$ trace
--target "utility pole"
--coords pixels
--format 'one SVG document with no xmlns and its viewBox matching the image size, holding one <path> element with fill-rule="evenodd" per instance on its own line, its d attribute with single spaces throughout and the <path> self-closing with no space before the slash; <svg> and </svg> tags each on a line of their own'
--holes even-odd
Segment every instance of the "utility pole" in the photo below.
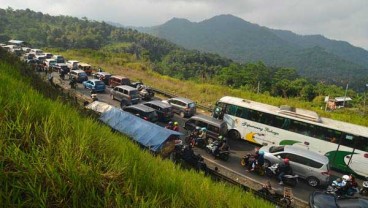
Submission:
<svg viewBox="0 0 368 208">
<path fill-rule="evenodd" d="M 348 86 L 348 82 L 346 86 L 345 94 L 343 102 L 343 107 L 345 107 L 345 102 L 347 94 Z"/>
</svg>

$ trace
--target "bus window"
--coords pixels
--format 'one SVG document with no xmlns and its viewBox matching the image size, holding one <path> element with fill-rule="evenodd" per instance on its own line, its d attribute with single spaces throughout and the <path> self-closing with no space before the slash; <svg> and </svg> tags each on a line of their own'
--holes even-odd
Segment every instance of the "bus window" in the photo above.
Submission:
<svg viewBox="0 0 368 208">
<path fill-rule="evenodd" d="M 228 105 L 226 109 L 226 113 L 230 115 L 234 115 L 233 116 L 235 115 L 237 110 L 237 106 L 233 105 Z"/>
<path fill-rule="evenodd" d="M 341 145 L 342 145 L 353 148 L 355 148 L 354 142 L 355 144 L 356 140 L 355 142 L 356 139 L 355 136 L 347 134 L 344 134 L 343 138 L 342 136 Z"/>
<path fill-rule="evenodd" d="M 355 140 L 356 146 L 356 148 L 363 151 L 368 152 L 368 143 L 367 141 L 368 139 L 363 137 L 355 137 L 356 141 Z"/>
<path fill-rule="evenodd" d="M 284 129 L 288 130 L 289 128 L 290 123 L 290 119 L 286 118 L 285 118 L 283 123 L 281 127 L 283 129 Z"/>
</svg>

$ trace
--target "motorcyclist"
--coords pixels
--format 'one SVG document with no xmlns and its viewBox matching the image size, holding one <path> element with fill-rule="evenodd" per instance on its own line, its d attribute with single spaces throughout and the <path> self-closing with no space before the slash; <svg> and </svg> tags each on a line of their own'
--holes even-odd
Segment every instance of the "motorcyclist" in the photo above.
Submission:
<svg viewBox="0 0 368 208">
<path fill-rule="evenodd" d="M 179 127 L 178 122 L 175 121 L 173 125 L 173 126 L 172 130 L 180 132 L 179 131 Z"/>
<path fill-rule="evenodd" d="M 171 121 L 169 121 L 167 125 L 164 127 L 167 129 L 173 130 L 173 122 Z"/>
<path fill-rule="evenodd" d="M 213 153 L 216 156 L 218 156 L 221 151 L 227 151 L 229 150 L 229 146 L 228 146 L 225 138 L 221 135 L 218 138 L 218 145 L 215 146 Z"/>
<path fill-rule="evenodd" d="M 279 166 L 278 170 L 278 174 L 279 184 L 282 185 L 283 185 L 283 181 L 282 179 L 284 175 L 292 175 L 293 173 L 292 174 L 292 169 L 289 163 L 289 159 L 288 158 L 284 158 L 282 163 Z"/>
<path fill-rule="evenodd" d="M 255 167 L 258 166 L 263 166 L 264 164 L 264 151 L 262 150 L 259 151 L 258 149 L 256 152 L 255 159 L 252 164 L 251 171 L 254 171 Z"/>
<path fill-rule="evenodd" d="M 76 88 L 77 81 L 76 81 L 75 77 L 72 77 L 72 78 L 69 83 L 71 87 L 72 88 Z"/>
<path fill-rule="evenodd" d="M 184 148 L 183 153 L 183 160 L 191 164 L 195 164 L 195 166 L 197 162 L 196 155 L 195 155 L 193 150 L 191 146 L 190 145 L 186 145 Z"/>
<path fill-rule="evenodd" d="M 205 127 L 202 127 L 199 132 L 198 138 L 197 137 L 196 141 L 199 139 L 202 139 L 206 145 L 207 143 L 207 132 L 206 134 L 207 130 Z"/>
</svg>

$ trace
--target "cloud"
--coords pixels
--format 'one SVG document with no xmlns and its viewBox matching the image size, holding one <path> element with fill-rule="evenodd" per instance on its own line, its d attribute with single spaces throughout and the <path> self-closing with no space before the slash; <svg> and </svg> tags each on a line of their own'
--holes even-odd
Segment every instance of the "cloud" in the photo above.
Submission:
<svg viewBox="0 0 368 208">
<path fill-rule="evenodd" d="M 194 22 L 199 22 L 217 15 L 224 14 L 232 14 L 241 18 L 247 21 L 271 28 L 290 30 L 299 34 L 321 34 L 329 38 L 348 41 L 354 45 L 368 49 L 368 30 L 366 29 L 368 25 L 368 5 L 365 0 L 353 0 L 349 1 L 343 0 L 310 0 L 306 1 L 290 0 L 277 1 L 273 0 L 165 0 L 87 0 L 83 1 L 69 0 L 44 0 L 40 1 L 36 0 L 2 0 L 0 7 L 5 8 L 9 6 L 15 9 L 29 9 L 53 15 L 66 15 L 80 17 L 101 21 L 113 21 L 128 26 L 150 26 L 162 24 L 173 17 L 184 18 Z"/>
</svg>

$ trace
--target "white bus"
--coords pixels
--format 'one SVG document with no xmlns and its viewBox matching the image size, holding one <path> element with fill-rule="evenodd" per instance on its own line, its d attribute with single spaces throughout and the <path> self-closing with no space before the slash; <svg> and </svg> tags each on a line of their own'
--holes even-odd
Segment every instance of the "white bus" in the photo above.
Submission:
<svg viewBox="0 0 368 208">
<path fill-rule="evenodd" d="M 214 110 L 213 117 L 224 120 L 228 126 L 228 137 L 235 139 L 242 139 L 262 146 L 269 145 L 293 145 L 305 148 L 325 155 L 329 158 L 331 167 L 346 173 L 351 173 L 362 176 L 368 177 L 368 128 L 366 127 L 321 117 L 318 116 L 316 112 L 285 106 L 277 107 L 240 98 L 225 96 L 218 101 Z"/>
</svg>

